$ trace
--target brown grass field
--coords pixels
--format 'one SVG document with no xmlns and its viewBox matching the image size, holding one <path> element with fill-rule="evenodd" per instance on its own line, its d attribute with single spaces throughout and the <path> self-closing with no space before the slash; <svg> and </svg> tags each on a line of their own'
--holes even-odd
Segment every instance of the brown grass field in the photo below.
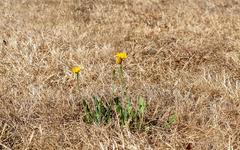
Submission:
<svg viewBox="0 0 240 150">
<path fill-rule="evenodd" d="M 140 149 L 179 150 L 240 150 L 240 0 L 235 0 L 0 0 L 0 149 L 13 150 L 32 150 L 39 149 L 44 150 L 97 149 L 123 149 L 136 150 Z M 145 129 L 137 130 L 132 130 L 125 126 L 120 126 L 117 119 L 113 119 L 110 124 L 86 124 L 83 120 L 83 113 L 81 102 L 85 98 L 90 104 L 92 96 L 96 95 L 102 97 L 106 102 L 110 102 L 114 96 L 112 89 L 114 82 L 112 76 L 113 69 L 117 67 L 115 63 L 115 54 L 121 51 L 127 52 L 128 57 L 124 63 L 124 75 L 127 81 L 127 94 L 136 105 L 136 98 L 141 95 L 146 99 L 148 104 L 145 114 Z M 77 87 L 77 82 L 70 70 L 73 66 L 81 66 L 79 89 Z M 177 115 L 177 120 L 169 129 L 163 125 L 173 113 Z"/>
</svg>

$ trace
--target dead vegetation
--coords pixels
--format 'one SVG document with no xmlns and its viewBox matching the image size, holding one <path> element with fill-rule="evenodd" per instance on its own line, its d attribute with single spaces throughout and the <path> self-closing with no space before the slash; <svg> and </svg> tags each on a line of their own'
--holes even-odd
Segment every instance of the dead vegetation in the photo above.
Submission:
<svg viewBox="0 0 240 150">
<path fill-rule="evenodd" d="M 190 149 L 240 149 L 240 138 L 240 41 L 240 3 L 236 0 L 60 0 L 33 0 L 29 1 L 23 0 L 1 0 L 0 5 L 0 125 L 0 149 Z M 87 125 L 82 120 L 81 99 L 90 100 L 94 94 L 103 97 L 107 100 L 112 98 L 112 71 L 115 65 L 114 54 L 119 51 L 126 51 L 129 56 L 125 64 L 128 94 L 133 100 L 139 95 L 143 96 L 149 101 L 146 116 L 147 120 L 151 125 L 144 131 L 131 132 L 126 128 L 119 127 L 116 121 L 108 125 Z M 76 90 L 76 83 L 69 69 L 75 65 L 79 65 L 83 68 L 81 72 L 80 93 Z M 177 122 L 170 128 L 165 129 L 164 124 L 173 113 L 177 113 Z"/>
</svg>

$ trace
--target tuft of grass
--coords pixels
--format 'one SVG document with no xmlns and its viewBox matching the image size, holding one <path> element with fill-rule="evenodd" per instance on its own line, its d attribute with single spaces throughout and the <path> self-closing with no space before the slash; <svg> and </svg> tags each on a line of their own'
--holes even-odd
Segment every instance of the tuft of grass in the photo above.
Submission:
<svg viewBox="0 0 240 150">
<path fill-rule="evenodd" d="M 83 121 L 89 124 L 95 123 L 98 124 L 104 123 L 105 124 L 109 123 L 110 119 L 112 122 L 117 119 L 111 118 L 116 116 L 120 123 L 120 125 L 129 127 L 132 129 L 141 129 L 142 125 L 144 122 L 144 115 L 146 107 L 146 102 L 144 98 L 140 96 L 138 100 L 137 108 L 134 108 L 132 103 L 130 99 L 129 100 L 127 96 L 126 93 L 127 93 L 126 88 L 127 85 L 125 81 L 124 76 L 123 61 L 127 58 L 127 54 L 122 52 L 121 53 L 117 53 L 116 64 L 119 65 L 119 73 L 117 77 L 115 73 L 115 69 L 113 75 L 120 80 L 120 84 L 119 86 L 121 89 L 122 97 L 115 97 L 111 102 L 112 105 L 106 104 L 105 105 L 104 100 L 97 98 L 99 97 L 93 96 L 94 106 L 91 110 L 90 107 L 84 99 L 83 102 L 83 106 L 84 114 Z M 71 70 L 78 70 L 77 74 L 77 76 L 80 71 L 80 69 L 75 69 L 75 68 Z M 78 84 L 78 88 L 79 86 L 79 78 L 77 78 Z M 75 74 L 76 72 L 77 71 L 71 71 Z M 126 103 L 127 98 L 128 100 Z"/>
<path fill-rule="evenodd" d="M 84 114 L 83 121 L 87 123 L 98 123 L 96 124 L 105 123 L 109 123 L 109 122 L 112 118 L 112 111 L 113 111 L 111 106 L 107 104 L 104 105 L 102 100 L 97 97 L 94 96 L 93 98 L 94 102 L 94 109 L 90 109 L 90 107 L 84 99 L 83 102 Z"/>
</svg>

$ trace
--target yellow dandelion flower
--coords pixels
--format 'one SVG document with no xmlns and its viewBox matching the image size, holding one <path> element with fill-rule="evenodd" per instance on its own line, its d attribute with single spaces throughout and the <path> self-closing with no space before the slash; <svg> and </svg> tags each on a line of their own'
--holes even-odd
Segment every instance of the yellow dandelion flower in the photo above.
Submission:
<svg viewBox="0 0 240 150">
<path fill-rule="evenodd" d="M 79 67 L 73 67 L 71 70 L 72 72 L 78 74 L 81 70 L 81 68 Z"/>
<path fill-rule="evenodd" d="M 125 60 L 127 58 L 127 54 L 124 52 L 119 52 L 121 53 L 117 53 L 116 58 L 116 63 L 118 64 L 122 64 L 123 60 Z"/>
<path fill-rule="evenodd" d="M 124 52 L 119 52 L 121 53 L 117 53 L 117 57 L 121 58 L 122 59 L 126 59 L 127 58 L 127 54 Z"/>
</svg>

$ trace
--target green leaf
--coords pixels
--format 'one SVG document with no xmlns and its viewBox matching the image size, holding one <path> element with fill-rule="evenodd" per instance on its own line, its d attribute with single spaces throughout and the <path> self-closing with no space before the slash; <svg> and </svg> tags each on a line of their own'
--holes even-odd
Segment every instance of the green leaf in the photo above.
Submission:
<svg viewBox="0 0 240 150">
<path fill-rule="evenodd" d="M 83 104 L 84 110 L 86 113 L 90 113 L 90 110 L 88 105 L 85 100 L 83 100 Z"/>
<path fill-rule="evenodd" d="M 146 106 L 146 102 L 144 98 L 140 96 L 138 102 L 138 110 L 141 114 L 145 114 L 144 113 Z"/>
<path fill-rule="evenodd" d="M 91 123 L 92 121 L 92 116 L 91 111 L 86 101 L 84 99 L 83 102 L 84 113 L 85 113 L 84 119 L 87 123 Z"/>
<path fill-rule="evenodd" d="M 99 104 L 100 106 L 100 111 L 102 115 L 103 117 L 105 113 L 106 113 L 107 109 L 104 105 L 102 101 L 102 99 L 99 103 L 101 104 Z"/>
<path fill-rule="evenodd" d="M 175 114 L 173 114 L 173 116 L 172 114 L 164 124 L 165 129 L 166 128 L 169 128 L 176 123 L 177 119 L 177 115 Z"/>
<path fill-rule="evenodd" d="M 117 98 L 114 98 L 115 106 L 116 111 L 119 117 L 121 124 L 124 124 L 127 117 L 126 116 L 127 112 L 123 107 L 119 99 L 119 97 L 115 97 Z"/>
<path fill-rule="evenodd" d="M 128 117 L 129 119 L 128 114 L 128 113 L 127 109 L 124 109 L 123 114 L 123 123 L 125 124 L 127 120 L 128 122 Z"/>
<path fill-rule="evenodd" d="M 105 116 L 104 114 L 105 118 L 104 118 L 106 123 L 108 123 L 112 116 L 112 109 L 111 105 L 108 105 L 106 109 Z"/>
<path fill-rule="evenodd" d="M 129 99 L 127 106 L 128 115 L 129 114 L 133 113 L 132 112 L 132 104 L 130 100 Z"/>
<path fill-rule="evenodd" d="M 128 115 L 128 119 L 133 119 L 131 120 L 135 119 L 136 114 L 132 105 L 131 101 L 129 99 L 127 107 Z"/>
<path fill-rule="evenodd" d="M 170 116 L 168 120 L 169 125 L 172 125 L 176 123 L 177 119 L 177 115 L 175 114 L 174 114 Z"/>
<path fill-rule="evenodd" d="M 114 98 L 115 105 L 116 111 L 117 113 L 121 114 L 122 113 L 122 109 L 123 109 L 120 102 L 118 97 L 116 98 Z"/>
</svg>

